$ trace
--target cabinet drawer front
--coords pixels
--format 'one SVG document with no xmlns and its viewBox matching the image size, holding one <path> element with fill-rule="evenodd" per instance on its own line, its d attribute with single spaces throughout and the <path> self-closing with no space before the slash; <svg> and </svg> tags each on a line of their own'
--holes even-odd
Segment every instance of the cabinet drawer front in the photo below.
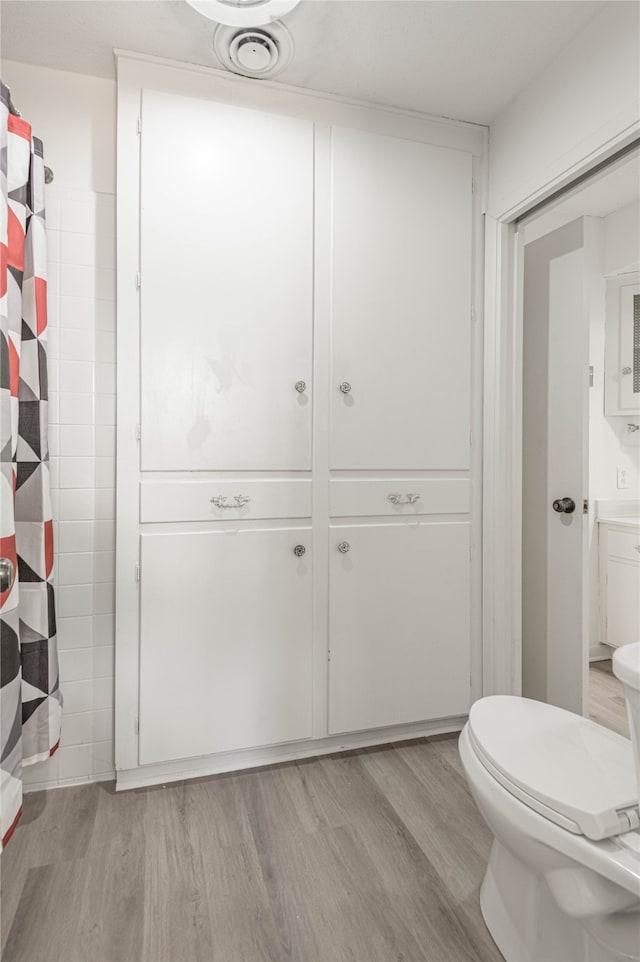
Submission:
<svg viewBox="0 0 640 962">
<path fill-rule="evenodd" d="M 287 518 L 305 518 L 311 516 L 311 481 L 301 480 L 217 481 L 198 479 L 197 480 L 141 481 L 140 522 L 177 522 Z"/>
<path fill-rule="evenodd" d="M 607 551 L 608 555 L 632 561 L 640 562 L 640 531 L 622 531 L 609 528 L 607 538 Z"/>
<path fill-rule="evenodd" d="M 434 514 L 467 514 L 470 509 L 470 482 L 465 479 L 425 479 L 419 480 L 398 478 L 381 480 L 336 480 L 330 482 L 330 511 L 332 517 L 387 516 L 407 516 Z"/>
</svg>

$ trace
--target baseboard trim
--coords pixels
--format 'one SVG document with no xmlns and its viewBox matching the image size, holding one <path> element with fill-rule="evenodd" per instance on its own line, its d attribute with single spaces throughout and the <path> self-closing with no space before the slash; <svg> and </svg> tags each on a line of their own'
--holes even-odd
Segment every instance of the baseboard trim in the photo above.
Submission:
<svg viewBox="0 0 640 962">
<path fill-rule="evenodd" d="M 608 660 L 612 659 L 613 650 L 608 646 L 597 642 L 595 645 L 591 645 L 589 651 L 589 662 Z"/>
<path fill-rule="evenodd" d="M 330 736 L 326 738 L 246 750 L 142 766 L 136 769 L 120 770 L 116 772 L 116 792 L 172 782 L 250 769 L 340 752 L 384 745 L 419 738 L 460 732 L 466 721 L 465 715 L 452 718 L 413 725 L 406 725 L 346 735 Z"/>
</svg>

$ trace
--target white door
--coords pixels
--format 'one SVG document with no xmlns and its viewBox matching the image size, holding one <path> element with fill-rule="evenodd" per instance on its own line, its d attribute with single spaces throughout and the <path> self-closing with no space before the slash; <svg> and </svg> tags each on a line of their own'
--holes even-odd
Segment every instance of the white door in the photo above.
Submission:
<svg viewBox="0 0 640 962">
<path fill-rule="evenodd" d="M 241 529 L 141 534 L 140 706 L 140 764 L 145 764 L 289 741 L 311 737 L 312 604 L 311 531 L 307 528 Z M 300 544 L 307 550 L 300 558 L 293 550 Z"/>
<path fill-rule="evenodd" d="M 467 714 L 470 703 L 470 638 L 469 555 L 470 525 L 466 523 L 381 523 L 330 527 L 330 597 L 329 732 L 340 733 Z"/>
<path fill-rule="evenodd" d="M 592 223 L 581 218 L 529 244 L 524 248 L 523 515 L 523 694 L 582 714 L 585 709 L 588 656 L 588 634 L 586 572 L 587 515 L 583 514 L 583 501 L 588 495 L 588 392 L 589 290 L 592 252 Z"/>
<path fill-rule="evenodd" d="M 469 468 L 471 293 L 472 160 L 469 153 L 335 127 L 332 133 L 331 324 L 332 352 L 331 377 L 332 419 L 331 467 L 335 469 L 465 469 Z"/>
<path fill-rule="evenodd" d="M 228 105 L 148 91 L 143 92 L 141 154 L 141 470 L 306 470 L 311 468 L 312 277 L 313 229 L 313 124 L 304 121 Z"/>
</svg>

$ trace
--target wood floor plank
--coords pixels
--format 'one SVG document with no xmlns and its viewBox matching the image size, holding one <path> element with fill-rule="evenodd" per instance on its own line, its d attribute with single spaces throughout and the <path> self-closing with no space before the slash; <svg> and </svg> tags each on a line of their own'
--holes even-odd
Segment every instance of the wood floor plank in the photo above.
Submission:
<svg viewBox="0 0 640 962">
<path fill-rule="evenodd" d="M 630 737 L 629 725 L 622 683 L 613 674 L 610 660 L 591 663 L 589 671 L 589 690 L 588 694 L 589 716 L 595 721 L 619 733 L 626 737 Z"/>
<path fill-rule="evenodd" d="M 130 962 L 141 957 L 144 884 L 143 865 L 131 854 L 94 860 L 89 859 L 67 860 L 30 869 L 6 942 L 3 957 L 8 962 Z"/>
<path fill-rule="evenodd" d="M 331 765 L 332 777 L 343 781 L 342 796 L 351 809 L 351 824 L 356 835 L 379 872 L 387 894 L 414 935 L 425 957 L 438 962 L 482 959 L 475 949 L 472 927 L 465 914 L 458 911 L 458 904 L 431 862 L 431 852 L 422 848 L 383 790 L 376 791 L 376 784 L 365 767 L 373 758 L 377 767 L 385 767 L 395 755 L 395 749 L 342 759 L 341 763 Z M 487 954 L 487 960 L 501 957 Z M 406 769 L 400 777 L 410 776 Z M 367 800 L 359 806 L 358 799 Z M 449 825 L 447 836 L 452 832 Z"/>
</svg>

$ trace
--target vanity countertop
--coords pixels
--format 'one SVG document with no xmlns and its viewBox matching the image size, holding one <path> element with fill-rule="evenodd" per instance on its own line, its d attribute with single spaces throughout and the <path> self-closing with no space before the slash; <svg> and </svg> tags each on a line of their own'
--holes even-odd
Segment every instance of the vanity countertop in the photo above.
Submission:
<svg viewBox="0 0 640 962">
<path fill-rule="evenodd" d="M 640 517 L 631 517 L 623 516 L 619 517 L 598 518 L 598 524 L 607 524 L 627 527 L 632 529 L 636 529 L 640 528 Z"/>
</svg>

